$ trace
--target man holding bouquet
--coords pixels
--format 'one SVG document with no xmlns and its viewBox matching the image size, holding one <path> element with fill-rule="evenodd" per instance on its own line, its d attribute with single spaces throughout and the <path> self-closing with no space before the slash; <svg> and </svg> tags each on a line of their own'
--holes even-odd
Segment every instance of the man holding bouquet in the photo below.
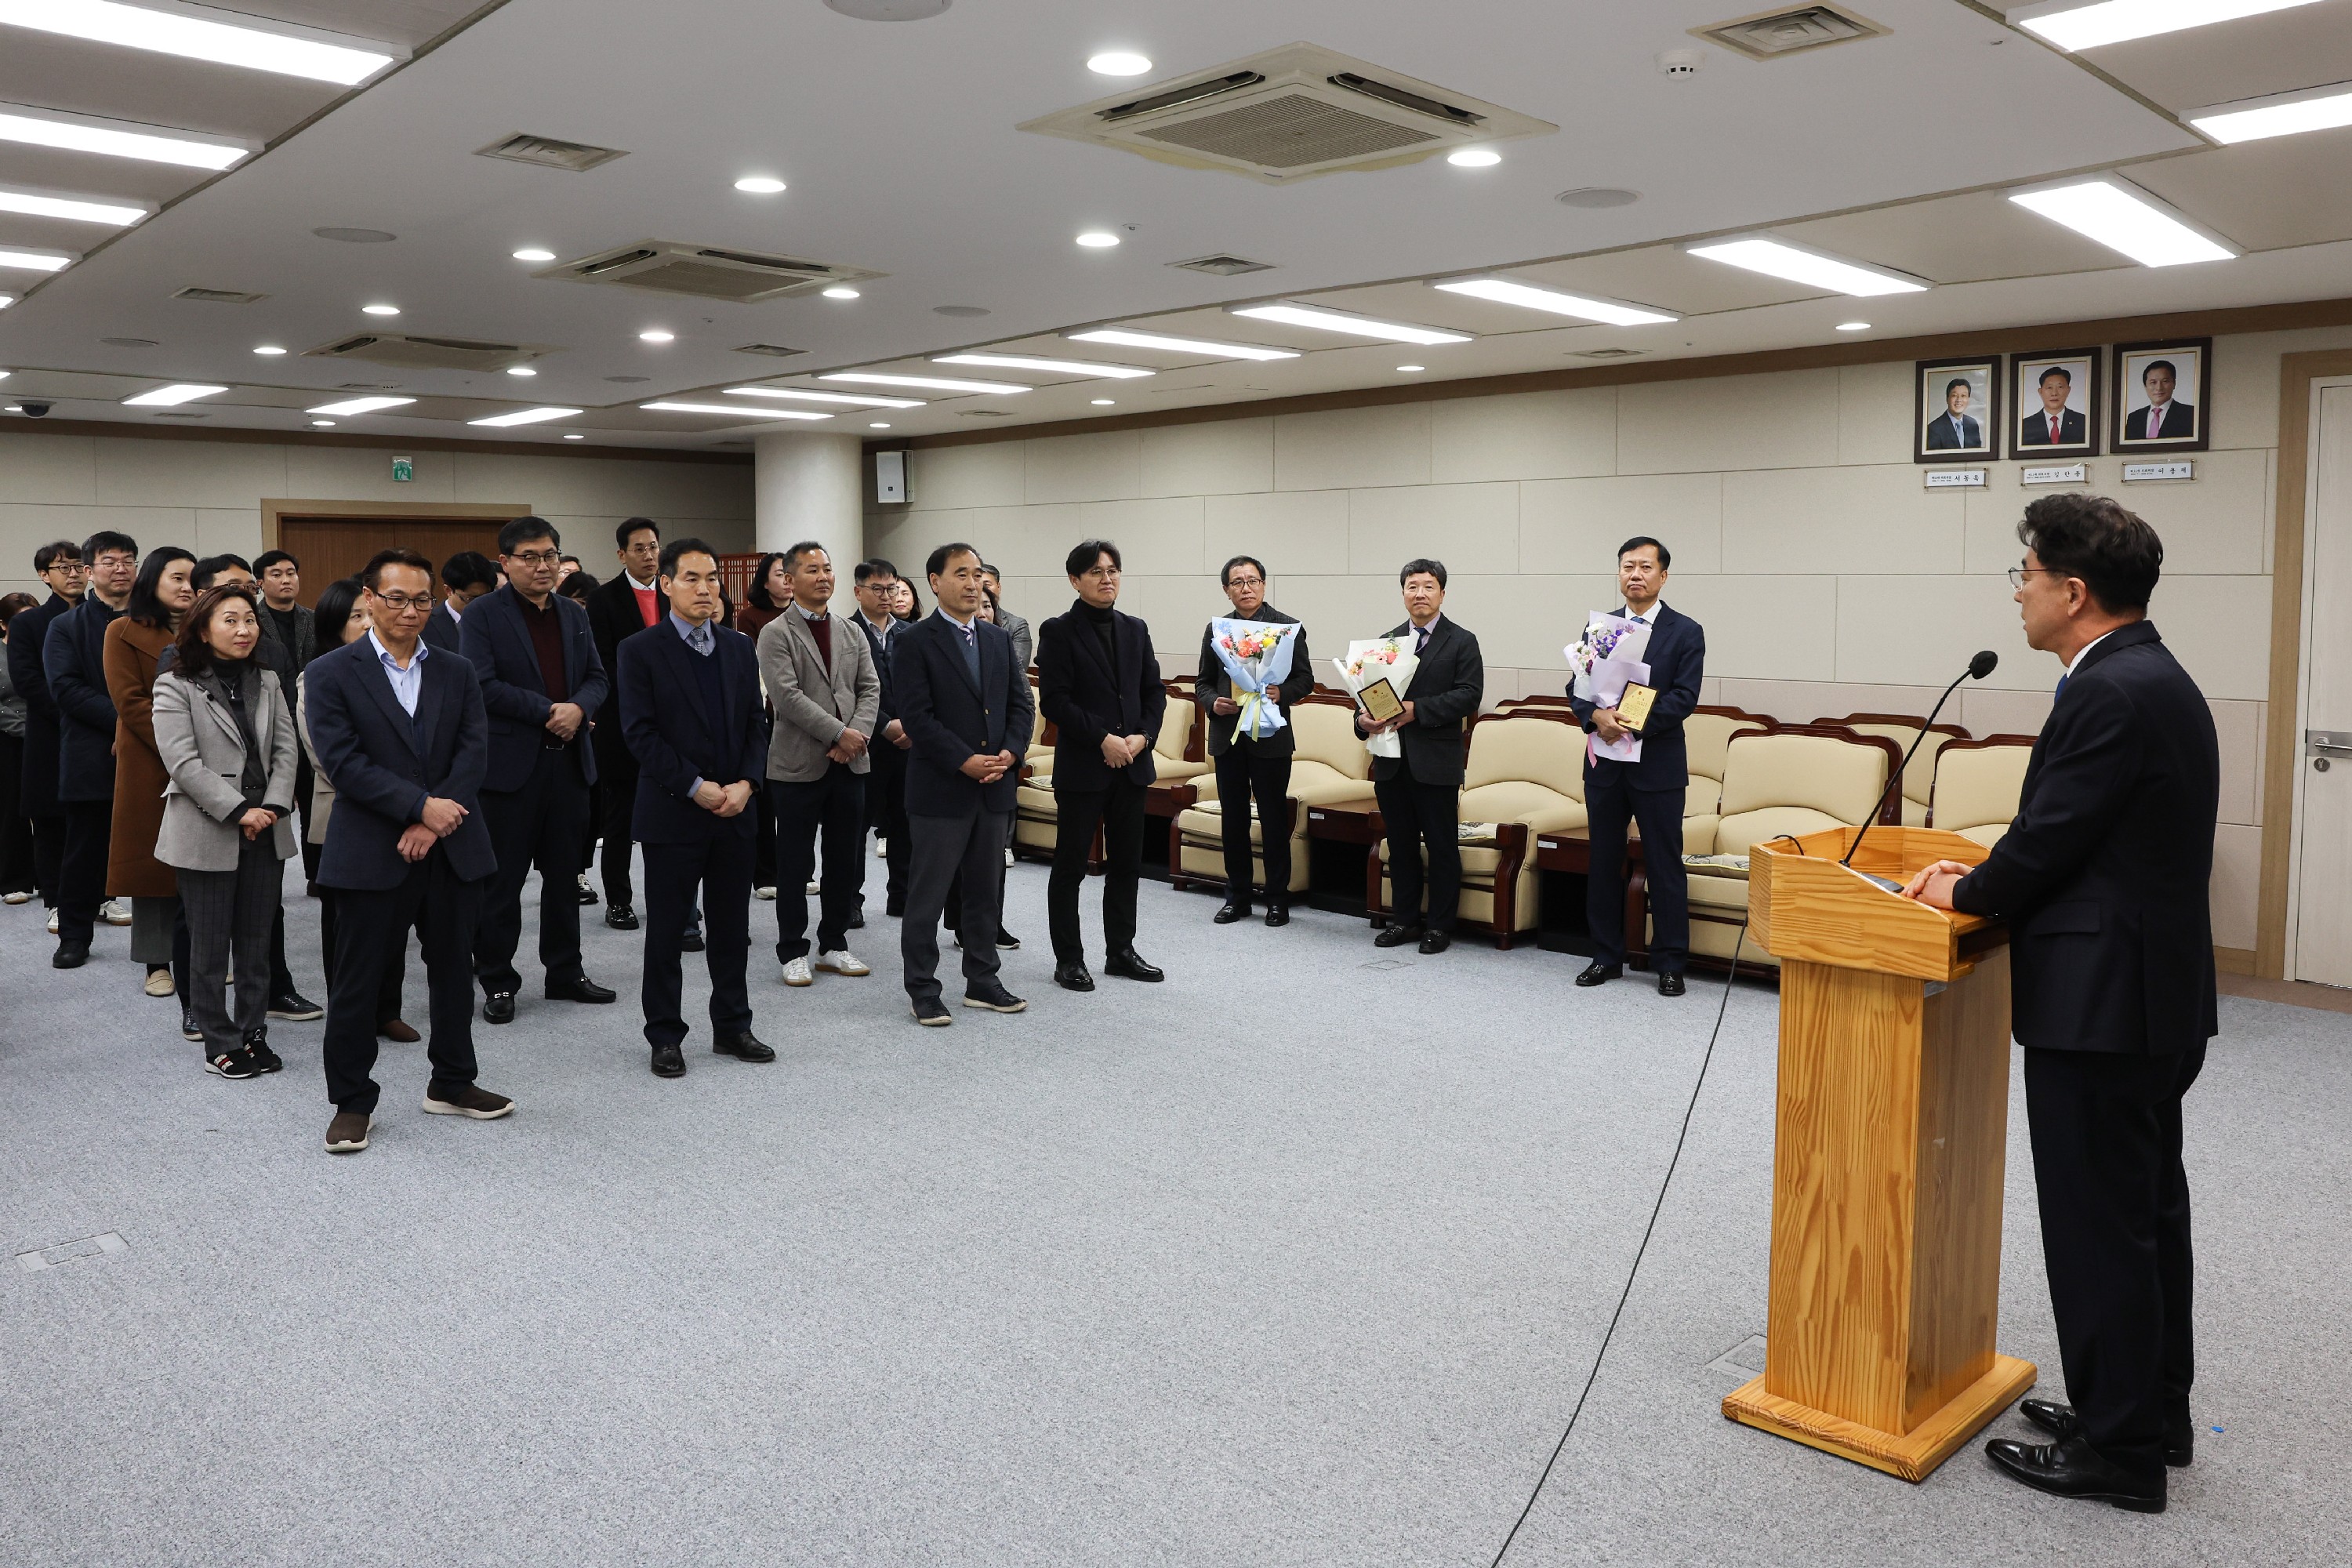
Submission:
<svg viewBox="0 0 2352 1568">
<path fill-rule="evenodd" d="M 1226 900 L 1213 918 L 1216 923 L 1234 923 L 1250 916 L 1253 865 L 1250 804 L 1255 799 L 1263 847 L 1267 927 L 1286 926 L 1291 858 L 1286 800 L 1296 739 L 1287 722 L 1270 729 L 1262 718 L 1245 729 L 1242 708 L 1249 693 L 1238 690 L 1217 645 L 1218 628 L 1234 622 L 1294 626 L 1297 620 L 1265 603 L 1266 577 L 1264 566 L 1253 557 L 1241 554 L 1225 563 L 1220 579 L 1234 612 L 1229 619 L 1213 620 L 1204 631 L 1195 685 L 1198 701 L 1213 714 L 1206 742 L 1214 765 L 1222 813 L 1222 837 L 1227 881 Z M 1259 702 L 1276 710 L 1294 706 L 1313 690 L 1313 674 L 1303 627 L 1290 635 L 1288 674 L 1259 694 Z"/>
<path fill-rule="evenodd" d="M 1373 721 L 1360 705 L 1355 724 L 1367 736 L 1393 731 L 1401 742 L 1399 757 L 1374 755 L 1371 769 L 1377 800 L 1388 836 L 1394 903 L 1389 924 L 1375 940 L 1377 947 L 1393 947 L 1418 941 L 1418 952 L 1434 955 L 1449 947 L 1457 915 L 1462 869 L 1458 833 L 1460 792 L 1465 773 L 1465 729 L 1483 705 L 1483 657 L 1476 637 L 1442 615 L 1447 571 L 1438 560 L 1416 559 L 1405 563 L 1399 575 L 1408 621 L 1387 634 L 1417 660 L 1402 697 L 1402 709 L 1384 721 Z"/>
</svg>

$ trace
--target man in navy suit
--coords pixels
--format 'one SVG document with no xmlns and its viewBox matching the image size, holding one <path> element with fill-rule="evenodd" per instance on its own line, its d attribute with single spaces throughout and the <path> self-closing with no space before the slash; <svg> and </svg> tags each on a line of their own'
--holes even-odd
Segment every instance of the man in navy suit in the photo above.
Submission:
<svg viewBox="0 0 2352 1568">
<path fill-rule="evenodd" d="M 475 961 L 488 1024 L 511 1022 L 520 977 L 513 965 L 520 931 L 522 889 L 534 863 L 541 872 L 540 951 L 547 998 L 608 1004 L 617 995 L 583 973 L 577 884 L 597 767 L 587 728 L 612 689 L 582 605 L 553 593 L 561 555 L 560 537 L 545 520 L 533 516 L 511 521 L 501 529 L 498 546 L 508 585 L 467 605 L 460 626 L 460 648 L 479 679 L 489 727 L 489 762 L 483 787 L 483 809 L 499 865 L 477 936 Z"/>
<path fill-rule="evenodd" d="M 2042 407 L 2021 418 L 2020 428 L 2020 445 L 2083 445 L 2088 437 L 2085 416 L 2066 406 L 2071 392 L 2071 373 L 2063 365 L 2050 365 L 2042 372 L 2036 386 Z"/>
<path fill-rule="evenodd" d="M 684 1074 L 681 952 L 698 896 L 707 913 L 706 963 L 712 986 L 709 1013 L 716 1053 L 748 1062 L 772 1062 L 775 1053 L 753 1035 L 746 974 L 757 816 L 746 808 L 756 800 L 768 752 L 758 663 L 751 639 L 719 624 L 722 605 L 720 568 L 714 547 L 690 537 L 669 542 L 659 554 L 656 579 L 669 609 L 662 623 L 619 642 L 617 678 L 626 744 L 638 765 L 630 835 L 644 847 L 648 915 L 642 998 L 653 1073 L 669 1079 Z"/>
<path fill-rule="evenodd" d="M 37 574 L 52 591 L 47 600 L 19 614 L 10 624 L 6 656 L 12 686 L 26 705 L 26 720 L 19 807 L 33 829 L 35 882 L 47 907 L 57 909 L 67 822 L 59 800 L 60 716 L 45 674 L 44 645 L 48 625 L 72 609 L 86 593 L 87 575 L 79 544 L 61 539 L 37 548 L 33 558 Z"/>
<path fill-rule="evenodd" d="M 1651 952 L 1661 995 L 1683 995 L 1688 947 L 1687 879 L 1682 859 L 1682 830 L 1688 771 L 1683 721 L 1698 705 L 1705 654 L 1704 633 L 1699 624 L 1660 602 L 1672 558 L 1658 540 L 1643 535 L 1627 541 L 1617 556 L 1624 615 L 1653 626 L 1644 656 L 1656 696 L 1640 731 L 1642 756 L 1633 763 L 1596 757 L 1588 742 L 1585 778 L 1590 841 L 1588 917 L 1594 950 L 1591 962 L 1575 979 L 1580 986 L 1598 985 L 1622 974 L 1625 950 L 1623 865 L 1628 822 L 1640 823 L 1654 933 Z M 1576 697 L 1570 688 L 1571 705 L 1588 731 L 1613 742 L 1627 735 L 1615 710 Z"/>
<path fill-rule="evenodd" d="M 2197 435 L 2196 407 L 2177 402 L 2173 396 L 2179 371 L 2169 360 L 2157 359 L 2146 366 L 2142 374 L 2143 387 L 2148 398 L 2148 406 L 2130 412 L 2125 422 L 2126 441 L 2191 439 Z"/>
<path fill-rule="evenodd" d="M 139 547 L 128 534 L 101 530 L 84 542 L 80 556 L 88 565 L 88 589 L 80 602 L 48 624 L 43 643 L 44 675 L 61 721 L 57 795 L 67 824 L 58 889 L 59 942 L 51 962 L 58 968 L 75 968 L 86 962 L 104 899 L 110 851 L 118 717 L 104 670 L 103 650 L 106 629 L 126 609 L 139 563 Z"/>
<path fill-rule="evenodd" d="M 330 1153 L 365 1150 L 380 1090 L 373 1079 L 383 966 L 402 952 L 394 938 L 415 923 L 421 935 L 430 996 L 428 1112 L 491 1121 L 511 1113 L 512 1100 L 478 1089 L 472 1036 L 472 947 L 481 895 L 497 865 L 478 798 L 488 759 L 488 726 L 475 670 L 466 660 L 423 646 L 420 632 L 433 607 L 431 563 L 413 550 L 380 552 L 361 573 L 373 625 L 368 635 L 318 657 L 304 673 L 309 731 L 321 770 L 337 788 L 318 879 L 338 900 L 335 952 L 324 1040 L 326 1086 L 337 1110 L 325 1136 Z"/>
<path fill-rule="evenodd" d="M 1952 378 L 1946 386 L 1947 412 L 1930 422 L 1927 434 L 1927 446 L 1929 450 L 1975 450 L 1984 447 L 1979 421 L 1966 412 L 1972 396 L 1970 384 L 1966 378 Z"/>
<path fill-rule="evenodd" d="M 498 588 L 498 570 L 488 558 L 478 552 L 467 551 L 452 555 L 442 566 L 440 576 L 446 596 L 435 609 L 422 632 L 422 639 L 429 647 L 460 655 L 462 614 L 469 605 Z"/>
<path fill-rule="evenodd" d="M 977 616 L 984 602 L 982 562 L 972 545 L 958 542 L 934 549 L 926 567 L 938 610 L 897 636 L 892 652 L 893 685 L 899 721 L 912 743 L 908 754 L 906 805 L 912 853 L 901 939 L 904 981 L 914 1017 L 924 1026 L 946 1026 L 953 1021 L 941 999 L 937 929 L 950 883 L 961 875 L 961 941 L 966 1006 L 1004 1013 L 1019 1013 L 1027 1004 L 1008 992 L 998 978 L 1002 855 L 1011 833 L 1019 771 L 1034 722 L 1035 700 L 1004 631 Z"/>
</svg>

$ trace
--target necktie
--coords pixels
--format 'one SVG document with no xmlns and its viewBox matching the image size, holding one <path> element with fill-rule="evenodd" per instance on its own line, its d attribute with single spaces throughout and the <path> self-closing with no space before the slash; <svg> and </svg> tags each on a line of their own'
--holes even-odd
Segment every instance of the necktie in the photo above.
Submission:
<svg viewBox="0 0 2352 1568">
<path fill-rule="evenodd" d="M 1417 635 L 1415 655 L 1417 658 L 1424 653 L 1432 632 L 1433 626 L 1416 627 Z"/>
<path fill-rule="evenodd" d="M 2053 701 L 2062 695 L 2067 682 L 2071 678 L 2071 672 L 2063 673 L 2053 692 Z"/>
<path fill-rule="evenodd" d="M 1634 624 L 1645 625 L 1649 624 L 1644 616 L 1636 614 L 1632 618 Z"/>
</svg>

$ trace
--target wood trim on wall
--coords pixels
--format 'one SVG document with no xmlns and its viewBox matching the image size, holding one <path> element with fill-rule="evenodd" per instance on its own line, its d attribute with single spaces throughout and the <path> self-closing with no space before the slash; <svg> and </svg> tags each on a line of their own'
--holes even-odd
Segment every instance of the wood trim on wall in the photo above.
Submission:
<svg viewBox="0 0 2352 1568">
<path fill-rule="evenodd" d="M 2259 975 L 2257 952 L 2253 950 L 2217 946 L 2213 950 L 2216 967 L 2221 973 L 2254 977 Z"/>
<path fill-rule="evenodd" d="M 38 422 L 13 419 L 0 422 L 0 436 L 73 436 L 133 439 L 297 446 L 453 453 L 477 453 L 579 459 L 661 461 L 728 466 L 751 466 L 752 454 L 689 449 L 597 446 L 562 442 L 549 444 L 434 437 L 412 437 L 360 434 L 296 432 L 226 426 L 205 428 L 131 426 L 104 421 L 44 419 Z"/>
<path fill-rule="evenodd" d="M 535 514 L 528 503 L 452 503 L 264 499 L 260 501 L 260 527 L 264 552 L 280 547 L 282 518 L 289 515 L 393 521 L 418 520 L 509 520 Z"/>
</svg>

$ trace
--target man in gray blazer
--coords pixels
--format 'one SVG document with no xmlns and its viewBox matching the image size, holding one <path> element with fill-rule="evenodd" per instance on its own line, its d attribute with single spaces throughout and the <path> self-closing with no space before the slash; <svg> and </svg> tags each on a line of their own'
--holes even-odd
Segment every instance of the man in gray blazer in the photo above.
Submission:
<svg viewBox="0 0 2352 1568">
<path fill-rule="evenodd" d="M 794 596 L 791 606 L 762 629 L 757 644 L 760 671 L 775 718 L 766 774 L 777 827 L 779 956 L 787 985 L 813 984 L 814 969 L 860 977 L 871 971 L 847 950 L 847 931 L 862 903 L 865 784 L 880 704 L 880 678 L 867 640 L 852 623 L 828 612 L 836 580 L 828 552 L 814 542 L 803 542 L 785 552 L 782 564 Z M 819 924 L 812 966 L 804 889 L 815 866 L 814 839 L 823 834 Z"/>
<path fill-rule="evenodd" d="M 996 605 L 994 621 L 1012 641 L 1015 669 L 1025 674 L 1033 662 L 1034 647 L 1032 625 L 1027 619 L 1003 607 L 1002 574 L 995 565 L 983 563 L 982 575 L 985 585 Z"/>
</svg>

